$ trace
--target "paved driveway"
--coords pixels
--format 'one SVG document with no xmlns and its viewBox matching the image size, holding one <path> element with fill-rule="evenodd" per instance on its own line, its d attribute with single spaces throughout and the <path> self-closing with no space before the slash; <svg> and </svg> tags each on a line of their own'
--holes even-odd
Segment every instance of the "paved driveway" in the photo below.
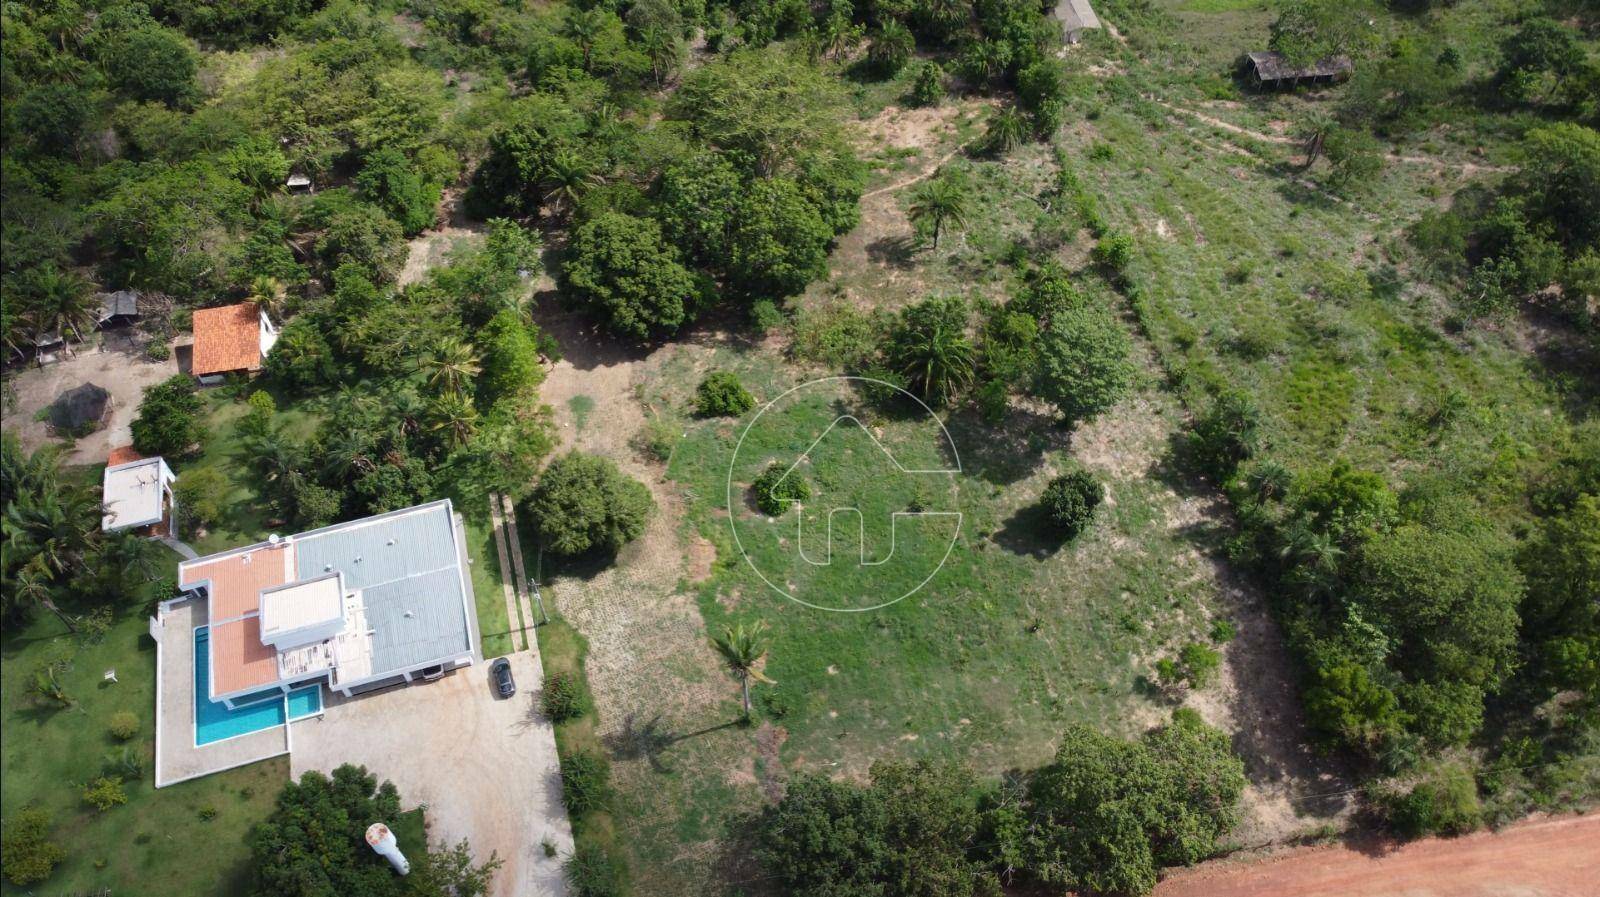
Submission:
<svg viewBox="0 0 1600 897">
<path fill-rule="evenodd" d="M 566 897 L 560 862 L 573 851 L 570 826 L 560 799 L 559 767 L 551 725 L 534 708 L 541 675 L 535 654 L 520 652 L 509 656 L 520 691 L 512 700 L 497 700 L 488 680 L 488 663 L 480 662 L 430 683 L 420 683 L 351 699 L 330 698 L 324 717 L 291 724 L 291 768 L 294 778 L 311 769 L 327 772 L 346 762 L 365 765 L 372 774 L 395 783 L 405 807 L 426 804 L 430 841 L 455 843 L 465 836 L 480 860 L 495 851 L 504 862 L 491 888 L 492 897 Z M 558 847 L 558 857 L 546 858 L 541 842 L 546 838 Z"/>
</svg>

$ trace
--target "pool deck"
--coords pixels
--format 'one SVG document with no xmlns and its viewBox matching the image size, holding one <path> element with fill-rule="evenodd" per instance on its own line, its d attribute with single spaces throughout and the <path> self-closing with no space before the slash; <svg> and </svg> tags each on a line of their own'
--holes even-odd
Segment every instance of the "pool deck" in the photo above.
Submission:
<svg viewBox="0 0 1600 897">
<path fill-rule="evenodd" d="M 151 622 L 150 633 L 157 643 L 157 716 L 155 784 L 157 788 L 289 753 L 290 748 L 290 726 L 281 725 L 202 746 L 195 746 L 194 715 L 194 629 L 208 623 L 204 601 L 189 600 L 176 603 Z"/>
</svg>

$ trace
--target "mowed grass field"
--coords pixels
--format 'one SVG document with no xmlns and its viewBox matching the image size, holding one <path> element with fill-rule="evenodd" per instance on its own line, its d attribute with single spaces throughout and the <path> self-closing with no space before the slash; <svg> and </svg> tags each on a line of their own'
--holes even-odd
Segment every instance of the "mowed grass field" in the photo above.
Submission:
<svg viewBox="0 0 1600 897">
<path fill-rule="evenodd" d="M 1158 473 L 1167 438 L 1178 423 L 1175 405 L 1148 386 L 1101 421 L 1072 433 L 1042 409 L 1020 411 L 998 428 L 961 412 L 941 415 L 960 454 L 961 472 L 932 484 L 885 469 L 879 442 L 907 466 L 948 459 L 921 414 L 851 402 L 850 388 L 806 394 L 777 425 L 758 420 L 741 448 L 739 439 L 754 418 L 674 419 L 684 427 L 665 476 L 683 498 L 684 540 L 714 544 L 716 559 L 704 581 L 679 584 L 695 600 L 708 632 L 759 620 L 770 625 L 769 685 L 755 685 L 755 724 L 743 728 L 734 681 L 718 669 L 663 669 L 652 682 L 665 702 L 674 688 L 711 683 L 721 700 L 686 719 L 629 720 L 608 743 L 622 766 L 616 819 L 634 856 L 636 880 L 655 882 L 661 893 L 700 893 L 716 862 L 707 852 L 722 839 L 734 814 L 759 807 L 786 778 L 803 771 L 862 778 L 874 760 L 928 756 L 963 760 L 987 776 L 1045 761 L 1063 724 L 1080 721 L 1130 735 L 1161 719 L 1169 707 L 1145 680 L 1157 655 L 1206 633 L 1217 611 L 1217 586 L 1205 557 L 1215 534 L 1192 499 L 1179 495 Z M 942 521 L 896 543 L 908 562 L 863 570 L 854 563 L 858 534 L 836 518 L 833 551 L 838 570 L 819 566 L 826 529 L 794 534 L 796 511 L 773 523 L 752 508 L 746 483 L 772 459 L 791 461 L 843 411 L 859 414 L 864 428 L 842 427 L 801 464 L 815 491 L 806 524 L 834 506 L 832 496 L 860 496 L 869 557 L 881 560 L 889 531 L 882 518 L 892 509 L 960 510 L 960 532 L 941 567 L 949 526 Z M 1031 510 L 1049 476 L 1075 462 L 1091 468 L 1107 483 L 1108 498 L 1094 530 L 1063 546 Z M 770 350 L 724 348 L 709 363 L 737 373 L 762 404 L 825 372 L 800 369 Z M 691 368 L 681 355 L 670 359 L 640 397 L 650 408 L 686 410 L 703 364 Z M 860 608 L 913 591 L 931 566 L 937 571 L 922 589 L 885 607 L 858 613 L 822 611 L 779 594 L 761 575 L 796 594 Z M 726 499 L 728 472 L 738 446 L 731 513 Z M 732 534 L 731 520 L 754 563 L 747 563 Z"/>
<path fill-rule="evenodd" d="M 268 814 L 289 771 L 284 757 L 157 790 L 153 788 L 155 651 L 143 613 L 127 606 L 99 642 L 87 643 L 68 634 L 53 615 L 43 614 L 30 625 L 6 636 L 0 668 L 0 745 L 6 785 L 0 795 L 0 811 L 7 818 L 27 805 L 41 806 L 54 817 L 53 838 L 68 854 L 43 889 L 3 885 L 5 895 L 111 893 L 136 897 L 166 897 L 170 895 L 233 895 L 247 892 L 250 881 L 248 832 Z M 120 771 L 124 748 L 142 763 L 143 773 L 135 779 L 122 771 L 128 803 L 100 812 L 80 799 L 81 784 L 107 771 Z M 40 664 L 59 655 L 71 658 L 62 682 L 75 705 L 63 708 L 40 704 L 28 691 L 29 678 Z M 113 713 L 131 710 L 140 722 L 139 734 L 125 743 L 107 732 Z M 115 669 L 118 682 L 103 682 L 104 671 Z"/>
</svg>

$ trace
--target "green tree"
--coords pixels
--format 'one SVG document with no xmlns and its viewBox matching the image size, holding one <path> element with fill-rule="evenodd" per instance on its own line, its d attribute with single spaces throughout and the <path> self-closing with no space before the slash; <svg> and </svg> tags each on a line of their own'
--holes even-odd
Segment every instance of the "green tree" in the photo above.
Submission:
<svg viewBox="0 0 1600 897">
<path fill-rule="evenodd" d="M 976 368 L 976 351 L 967 335 L 969 312 L 967 302 L 959 297 L 928 298 L 903 309 L 889 339 L 887 352 L 890 363 L 924 399 L 937 406 L 944 405 L 972 385 Z"/>
<path fill-rule="evenodd" d="M 776 684 L 757 667 L 767 655 L 769 648 L 765 621 L 758 620 L 748 626 L 742 623 L 735 624 L 726 628 L 723 634 L 712 639 L 713 647 L 731 672 L 741 683 L 744 720 L 749 721 L 751 713 L 750 679 L 767 684 Z"/>
<path fill-rule="evenodd" d="M 560 272 L 564 288 L 580 305 L 592 311 L 613 333 L 641 341 L 670 335 L 694 318 L 700 302 L 700 284 L 679 261 L 676 250 L 666 243 L 656 222 L 616 212 L 605 212 L 579 226 L 573 233 Z"/>
<path fill-rule="evenodd" d="M 947 228 L 961 229 L 966 227 L 971 200 L 965 179 L 954 171 L 941 171 L 938 175 L 920 185 L 912 195 L 908 215 L 919 234 L 930 236 L 933 248 L 937 250 L 940 237 Z"/>
<path fill-rule="evenodd" d="M 452 337 L 444 340 L 428 349 L 418 364 L 428 385 L 441 395 L 460 397 L 466 395 L 469 387 L 482 370 L 480 358 L 475 348 L 461 339 Z"/>
<path fill-rule="evenodd" d="M 198 467 L 185 470 L 174 486 L 174 498 L 184 531 L 192 535 L 196 531 L 216 523 L 221 517 L 229 486 L 226 477 L 214 467 Z"/>
<path fill-rule="evenodd" d="M 187 106 L 198 94 L 196 79 L 198 56 L 188 40 L 172 29 L 152 25 L 120 34 L 109 43 L 105 52 L 105 66 L 111 82 L 134 99 L 161 102 L 170 107 Z"/>
<path fill-rule="evenodd" d="M 1502 40 L 1500 46 L 1502 62 L 1495 78 L 1501 95 L 1510 102 L 1541 104 L 1560 97 L 1563 90 L 1583 69 L 1587 58 L 1581 35 L 1575 28 L 1547 17 L 1535 16 L 1524 20 L 1517 29 Z"/>
<path fill-rule="evenodd" d="M 613 554 L 641 534 L 654 507 L 654 500 L 643 484 L 621 472 L 610 459 L 571 452 L 552 461 L 527 500 L 525 508 L 544 546 L 558 555 L 577 555 L 596 550 Z"/>
<path fill-rule="evenodd" d="M 394 148 L 385 148 L 369 153 L 354 181 L 363 197 L 381 208 L 400 225 L 403 234 L 409 238 L 434 225 L 441 191 L 438 185 L 425 182 L 402 153 Z"/>
<path fill-rule="evenodd" d="M 669 167 L 663 172 L 653 213 L 661 223 L 663 232 L 694 264 L 724 273 L 729 262 L 728 238 L 740 211 L 740 200 L 746 189 L 739 171 L 724 156 L 714 153 L 700 153 Z"/>
<path fill-rule="evenodd" d="M 222 156 L 222 164 L 230 175 L 248 187 L 258 201 L 278 191 L 283 187 L 290 172 L 290 162 L 272 138 L 258 135 L 237 140 Z"/>
<path fill-rule="evenodd" d="M 756 180 L 743 195 L 737 207 L 728 236 L 727 272 L 731 286 L 746 296 L 772 299 L 799 293 L 811 282 L 826 275 L 827 252 L 833 237 L 833 229 L 823 217 L 818 206 L 795 181 L 780 177 Z"/>
<path fill-rule="evenodd" d="M 755 174 L 765 177 L 792 167 L 801 157 L 828 146 L 846 152 L 840 131 L 845 100 L 838 84 L 800 57 L 787 54 L 775 48 L 741 49 L 689 73 L 668 106 L 673 117 L 685 122 L 717 150 L 746 152 L 754 161 Z"/>
<path fill-rule="evenodd" d="M 1083 306 L 1057 312 L 1039 341 L 1039 366 L 1034 379 L 1034 390 L 1041 397 L 1055 405 L 1072 422 L 1084 421 L 1111 407 L 1126 394 L 1132 383 L 1135 369 L 1131 360 L 1132 342 L 1124 328 L 1109 312 L 1097 307 Z"/>
<path fill-rule="evenodd" d="M 138 414 L 131 426 L 133 446 L 143 455 L 183 456 L 204 437 L 205 432 L 200 419 L 204 406 L 192 379 L 184 375 L 175 376 L 147 389 L 140 403 Z"/>
<path fill-rule="evenodd" d="M 1377 141 L 1370 133 L 1357 128 L 1335 127 L 1327 133 L 1323 140 L 1322 151 L 1330 166 L 1327 182 L 1332 189 L 1343 192 L 1356 185 L 1369 186 L 1381 171 L 1383 163 L 1381 149 Z"/>
<path fill-rule="evenodd" d="M 714 371 L 707 375 L 698 386 L 696 394 L 696 412 L 703 417 L 741 416 L 754 408 L 755 399 L 732 372 Z"/>
<path fill-rule="evenodd" d="M 32 806 L 21 809 L 4 823 L 0 837 L 0 865 L 6 878 L 16 887 L 25 887 L 46 880 L 52 873 L 55 867 L 66 858 L 66 851 L 50 839 L 51 821 L 48 812 L 41 808 Z"/>
<path fill-rule="evenodd" d="M 939 105 L 945 98 L 944 71 L 938 63 L 926 60 L 917 66 L 911 91 L 912 104 L 923 107 L 931 107 Z"/>
<path fill-rule="evenodd" d="M 1352 662 L 1328 666 L 1316 671 L 1314 683 L 1304 694 L 1308 720 L 1315 731 L 1375 756 L 1382 747 L 1405 728 L 1408 720 L 1392 691 L 1373 680 L 1365 668 Z"/>
<path fill-rule="evenodd" d="M 1515 180 L 1515 189 L 1526 197 L 1525 206 L 1530 220 L 1549 225 L 1563 244 L 1575 250 L 1600 248 L 1600 131 L 1570 122 L 1558 122 L 1526 132 L 1522 149 L 1526 160 L 1521 173 Z"/>
<path fill-rule="evenodd" d="M 1104 497 L 1104 486 L 1089 472 L 1082 470 L 1074 470 L 1053 478 L 1047 485 L 1041 496 L 1041 505 L 1050 524 L 1066 539 L 1074 538 L 1091 523 L 1096 512 Z"/>
<path fill-rule="evenodd" d="M 526 322 L 514 311 L 508 309 L 499 311 L 479 333 L 477 338 L 482 350 L 482 372 L 476 383 L 478 406 L 486 411 L 503 398 L 536 389 L 544 381 L 545 371 L 540 361 L 538 327 Z"/>
<path fill-rule="evenodd" d="M 1271 26 L 1269 44 L 1271 49 L 1282 54 L 1292 65 L 1306 65 L 1343 55 L 1354 55 L 1366 48 L 1376 35 L 1370 23 L 1377 16 L 1370 3 L 1363 0 L 1348 2 L 1341 0 L 1283 0 L 1277 7 L 1277 16 Z"/>
<path fill-rule="evenodd" d="M 976 897 L 999 893 L 997 878 L 971 848 L 978 835 L 980 818 L 974 797 L 971 772 L 953 764 L 920 761 L 915 763 L 878 762 L 872 765 L 868 787 L 813 774 L 798 775 L 789 782 L 782 800 L 764 809 L 755 823 L 755 855 L 761 866 L 795 897 L 825 897 L 829 895 L 918 895 L 922 897 Z"/>
<path fill-rule="evenodd" d="M 905 68 L 915 50 L 915 40 L 909 29 L 897 20 L 889 19 L 870 35 L 868 61 L 881 78 L 891 78 L 897 75 Z"/>
</svg>

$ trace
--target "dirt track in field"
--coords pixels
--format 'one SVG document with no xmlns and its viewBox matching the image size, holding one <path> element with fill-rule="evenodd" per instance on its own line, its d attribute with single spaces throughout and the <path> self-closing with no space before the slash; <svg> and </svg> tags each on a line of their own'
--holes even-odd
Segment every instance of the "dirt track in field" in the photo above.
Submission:
<svg viewBox="0 0 1600 897">
<path fill-rule="evenodd" d="M 1427 839 L 1388 848 L 1366 844 L 1303 848 L 1253 863 L 1218 862 L 1180 873 L 1160 883 L 1155 897 L 1462 897 L 1593 897 L 1600 889 L 1600 815 L 1550 818 L 1524 823 L 1496 833 L 1482 832 L 1451 839 Z"/>
</svg>

